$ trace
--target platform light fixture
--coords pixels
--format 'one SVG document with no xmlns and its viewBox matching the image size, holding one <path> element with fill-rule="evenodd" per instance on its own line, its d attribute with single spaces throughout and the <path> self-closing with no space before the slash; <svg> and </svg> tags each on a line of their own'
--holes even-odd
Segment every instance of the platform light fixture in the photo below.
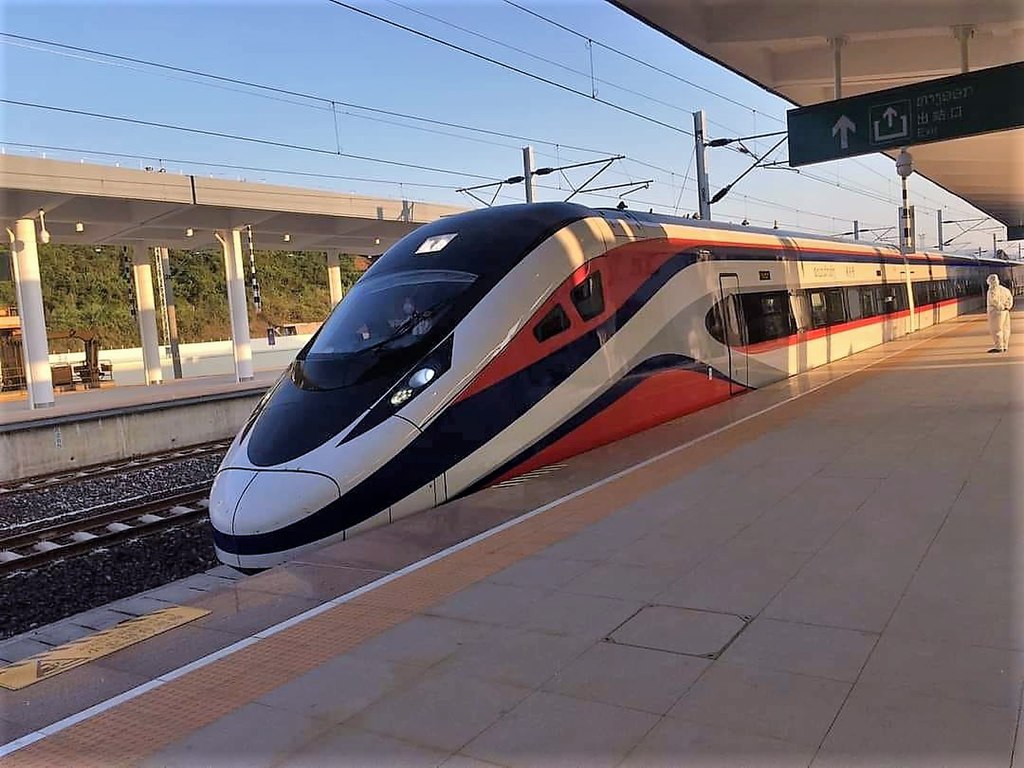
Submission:
<svg viewBox="0 0 1024 768">
<path fill-rule="evenodd" d="M 75 227 L 75 231 L 78 233 L 83 233 L 84 231 L 84 223 L 82 222 L 76 222 Z"/>
<path fill-rule="evenodd" d="M 193 228 L 190 227 L 185 229 L 185 236 L 188 237 L 192 237 L 194 236 L 194 232 Z"/>
<path fill-rule="evenodd" d="M 45 212 L 42 208 L 38 210 L 40 222 L 40 239 L 43 244 L 47 244 L 50 242 L 51 238 L 50 232 L 46 229 L 45 220 Z"/>
<path fill-rule="evenodd" d="M 284 233 L 283 236 L 283 241 L 287 243 L 291 241 L 291 237 L 290 233 Z"/>
</svg>

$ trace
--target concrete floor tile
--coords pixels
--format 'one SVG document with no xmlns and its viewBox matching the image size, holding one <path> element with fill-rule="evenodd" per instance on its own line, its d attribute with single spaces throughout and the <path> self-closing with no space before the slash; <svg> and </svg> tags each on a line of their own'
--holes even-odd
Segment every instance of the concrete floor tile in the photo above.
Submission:
<svg viewBox="0 0 1024 768">
<path fill-rule="evenodd" d="M 825 735 L 835 715 L 839 710 L 851 687 L 849 683 L 801 675 L 736 666 L 719 661 L 711 667 L 669 712 L 669 716 L 815 747 Z"/>
<path fill-rule="evenodd" d="M 129 616 L 138 616 L 143 615 L 168 608 L 171 604 L 167 602 L 140 595 L 119 600 L 107 605 L 106 607 L 125 614 Z"/>
<path fill-rule="evenodd" d="M 1020 701 L 1017 708 L 1018 716 L 1014 744 L 1014 753 L 1011 768 L 1024 768 L 1024 689 L 1022 689 Z"/>
<path fill-rule="evenodd" d="M 659 719 L 656 715 L 610 705 L 543 692 L 538 692 L 524 701 L 511 712 L 485 731 L 460 751 L 466 755 L 502 765 L 553 768 L 564 766 L 586 766 L 592 768 L 617 765 Z"/>
<path fill-rule="evenodd" d="M 352 656 L 339 656 L 281 686 L 260 698 L 258 702 L 264 705 L 324 721 L 332 725 L 339 724 L 363 710 L 386 694 L 404 686 L 415 684 L 424 674 L 423 667 L 374 660 Z"/>
<path fill-rule="evenodd" d="M 551 590 L 539 587 L 525 587 L 481 582 L 464 589 L 431 608 L 429 612 L 433 615 L 476 622 L 505 625 L 518 626 L 534 605 L 550 594 Z"/>
<path fill-rule="evenodd" d="M 814 747 L 799 745 L 738 730 L 730 730 L 707 724 L 690 722 L 673 718 L 665 718 L 636 746 L 619 768 L 722 768 L 806 768 L 814 752 Z"/>
<path fill-rule="evenodd" d="M 1019 700 L 1024 680 L 1024 652 L 898 637 L 886 633 L 877 645 L 860 678 L 861 683 L 905 689 L 924 696 L 955 699 L 993 706 L 1014 707 Z"/>
<path fill-rule="evenodd" d="M 138 675 L 147 679 L 152 679 L 229 645 L 238 639 L 235 635 L 188 625 L 184 625 L 118 651 L 95 662 L 99 667 Z"/>
<path fill-rule="evenodd" d="M 471 676 L 492 681 L 531 688 L 539 686 L 559 670 L 569 664 L 594 643 L 593 639 L 500 627 L 496 627 L 474 640 L 463 645 L 442 662 L 438 669 L 447 673 Z"/>
<path fill-rule="evenodd" d="M 674 605 L 748 615 L 754 615 L 760 612 L 810 558 L 809 553 L 727 545 L 656 596 L 658 602 Z"/>
<path fill-rule="evenodd" d="M 816 768 L 832 768 L 867 765 L 906 766 L 1009 766 L 1017 715 L 1017 708 L 993 707 L 961 701 L 926 697 L 908 691 L 859 683 L 854 690 L 824 742 L 813 764 Z"/>
<path fill-rule="evenodd" d="M 851 682 L 855 681 L 878 640 L 878 634 L 780 621 L 766 618 L 756 618 L 722 655 L 722 660 L 727 663 Z"/>
<path fill-rule="evenodd" d="M 639 613 L 613 632 L 611 638 L 615 643 L 696 656 L 709 656 L 719 653 L 745 626 L 743 619 L 735 615 L 663 605 L 645 606 Z"/>
<path fill-rule="evenodd" d="M 593 566 L 564 585 L 561 589 L 567 592 L 645 601 L 651 599 L 679 577 L 675 569 L 658 568 L 653 566 L 647 567 L 614 563 L 602 563 Z"/>
<path fill-rule="evenodd" d="M 70 617 L 69 621 L 95 631 L 102 631 L 130 618 L 130 616 L 120 612 L 112 610 L 106 607 L 99 607 Z"/>
<path fill-rule="evenodd" d="M 556 674 L 543 685 L 544 690 L 578 698 L 583 698 L 660 714 L 666 713 L 694 682 L 709 664 L 706 660 L 669 653 L 607 643 L 598 643 Z"/>
<path fill-rule="evenodd" d="M 965 645 L 973 645 L 1024 651 L 1024 614 L 1021 610 L 1021 595 L 1015 590 L 1009 593 L 978 596 L 972 600 L 960 600 L 932 594 L 908 593 L 900 602 L 886 631 L 888 635 Z"/>
<path fill-rule="evenodd" d="M 33 655 L 51 650 L 53 645 L 31 639 L 26 635 L 20 635 L 0 643 L 0 661 L 9 663 L 19 661 Z"/>
<path fill-rule="evenodd" d="M 585 530 L 559 542 L 544 548 L 536 554 L 540 557 L 561 560 L 571 560 L 592 562 L 602 562 L 629 545 L 629 541 L 623 541 L 623 537 L 610 532 L 601 532 L 595 533 Z"/>
<path fill-rule="evenodd" d="M 815 476 L 805 481 L 793 493 L 777 503 L 756 521 L 736 536 L 734 543 L 738 546 L 754 546 L 792 551 L 817 552 L 867 498 L 875 487 L 875 482 Z"/>
<path fill-rule="evenodd" d="M 344 726 L 323 735 L 303 748 L 289 754 L 285 761 L 278 764 L 279 768 L 383 768 L 434 768 L 442 764 L 448 757 L 449 753 Z M 221 768 L 219 764 L 211 768 Z"/>
<path fill-rule="evenodd" d="M 625 565 L 650 566 L 667 569 L 675 569 L 680 575 L 686 572 L 707 557 L 709 548 L 720 544 L 739 529 L 739 525 L 727 521 L 728 531 L 711 537 L 689 525 L 690 534 L 686 536 L 665 535 L 665 528 L 673 524 L 667 524 L 656 532 L 618 549 L 606 557 L 594 558 L 600 562 L 612 562 Z M 718 522 L 715 527 L 722 527 Z"/>
<path fill-rule="evenodd" d="M 872 581 L 832 574 L 813 573 L 807 566 L 774 597 L 762 613 L 766 617 L 801 623 L 815 624 L 878 633 L 882 631 L 900 599 L 903 586 L 890 586 L 880 587 Z"/>
<path fill-rule="evenodd" d="M 430 666 L 444 659 L 464 646 L 473 642 L 485 633 L 486 626 L 473 622 L 428 615 L 413 617 L 365 642 L 351 651 L 351 655 L 356 657 L 424 666 Z"/>
<path fill-rule="evenodd" d="M 525 558 L 513 565 L 487 578 L 488 582 L 515 586 L 548 589 L 557 589 L 583 572 L 594 566 L 592 562 L 534 556 Z"/>
<path fill-rule="evenodd" d="M 440 768 L 494 768 L 497 764 L 480 760 L 463 755 L 457 754 L 442 763 Z"/>
<path fill-rule="evenodd" d="M 0 718 L 0 745 L 6 744 L 27 734 L 36 729 L 25 723 L 17 723 Z"/>
<path fill-rule="evenodd" d="M 244 706 L 197 731 L 145 760 L 142 764 L 145 768 L 192 768 L 199 765 L 259 768 L 278 764 L 284 756 L 291 754 L 317 738 L 327 728 L 325 724 L 297 714 L 252 703 Z"/>
<path fill-rule="evenodd" d="M 578 595 L 565 592 L 558 592 L 533 604 L 523 618 L 522 626 L 526 629 L 597 639 L 610 632 L 641 608 L 641 602 L 587 595 Z"/>
<path fill-rule="evenodd" d="M 353 568 L 329 564 L 288 563 L 248 578 L 238 585 L 240 589 L 262 591 L 325 602 L 386 576 L 388 572 Z"/>
<path fill-rule="evenodd" d="M 146 682 L 146 678 L 123 672 L 103 668 L 97 664 L 87 664 L 15 691 L 0 689 L 0 712 L 3 718 L 21 725 L 30 725 L 32 730 L 37 730 Z"/>
<path fill-rule="evenodd" d="M 314 600 L 244 589 L 236 585 L 201 597 L 191 603 L 192 607 L 209 609 L 211 614 L 195 621 L 192 626 L 243 636 L 248 636 L 301 613 L 319 604 Z"/>
<path fill-rule="evenodd" d="M 387 695 L 347 722 L 354 727 L 432 748 L 455 752 L 512 709 L 531 692 L 527 689 L 436 670 L 429 673 L 416 683 Z"/>
<path fill-rule="evenodd" d="M 59 646 L 95 633 L 92 629 L 65 619 L 33 631 L 27 635 L 28 639 L 50 646 Z M 129 618 L 125 615 L 124 619 Z"/>
</svg>

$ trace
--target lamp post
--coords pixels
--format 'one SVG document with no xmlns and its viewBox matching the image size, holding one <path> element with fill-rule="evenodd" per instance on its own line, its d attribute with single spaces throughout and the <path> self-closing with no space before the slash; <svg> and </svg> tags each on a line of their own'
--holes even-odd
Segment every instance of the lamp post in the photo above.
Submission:
<svg viewBox="0 0 1024 768">
<path fill-rule="evenodd" d="M 909 318 L 908 333 L 916 331 L 916 317 L 908 254 L 914 250 L 914 228 L 913 213 L 908 204 L 908 194 L 907 179 L 913 171 L 913 158 L 907 150 L 903 147 L 896 161 L 896 171 L 901 178 L 902 198 L 902 206 L 900 210 L 900 248 L 904 263 L 906 279 L 906 287 L 910 314 Z"/>
</svg>

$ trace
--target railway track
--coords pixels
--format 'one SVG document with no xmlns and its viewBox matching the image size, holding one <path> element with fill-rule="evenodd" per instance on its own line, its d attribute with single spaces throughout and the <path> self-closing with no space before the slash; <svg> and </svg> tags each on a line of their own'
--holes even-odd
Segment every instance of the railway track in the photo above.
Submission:
<svg viewBox="0 0 1024 768">
<path fill-rule="evenodd" d="M 55 487 L 80 481 L 168 463 L 176 460 L 194 458 L 226 450 L 230 444 L 230 440 L 224 440 L 163 452 L 78 469 L 70 471 L 0 482 L 0 499 L 6 495 Z"/>
<path fill-rule="evenodd" d="M 209 484 L 202 488 L 148 502 L 105 511 L 55 525 L 13 535 L 0 536 L 0 575 L 36 567 L 45 563 L 103 547 L 116 542 L 165 529 L 202 516 L 208 511 Z"/>
</svg>

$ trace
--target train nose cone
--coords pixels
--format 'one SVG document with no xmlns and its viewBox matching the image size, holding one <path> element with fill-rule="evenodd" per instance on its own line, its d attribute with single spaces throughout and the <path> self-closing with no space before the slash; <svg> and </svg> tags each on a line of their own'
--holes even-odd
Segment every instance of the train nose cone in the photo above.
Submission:
<svg viewBox="0 0 1024 768">
<path fill-rule="evenodd" d="M 239 469 L 225 469 L 217 473 L 210 492 L 209 514 L 212 526 L 215 530 L 227 533 L 231 533 L 234 514 L 237 506 L 243 494 L 247 487 L 258 474 L 254 471 Z"/>
<path fill-rule="evenodd" d="M 257 471 L 253 479 L 245 488 L 234 512 L 233 522 L 230 531 L 236 538 L 272 532 L 299 521 L 341 497 L 337 484 L 327 476 L 313 473 L 288 471 Z"/>
</svg>

